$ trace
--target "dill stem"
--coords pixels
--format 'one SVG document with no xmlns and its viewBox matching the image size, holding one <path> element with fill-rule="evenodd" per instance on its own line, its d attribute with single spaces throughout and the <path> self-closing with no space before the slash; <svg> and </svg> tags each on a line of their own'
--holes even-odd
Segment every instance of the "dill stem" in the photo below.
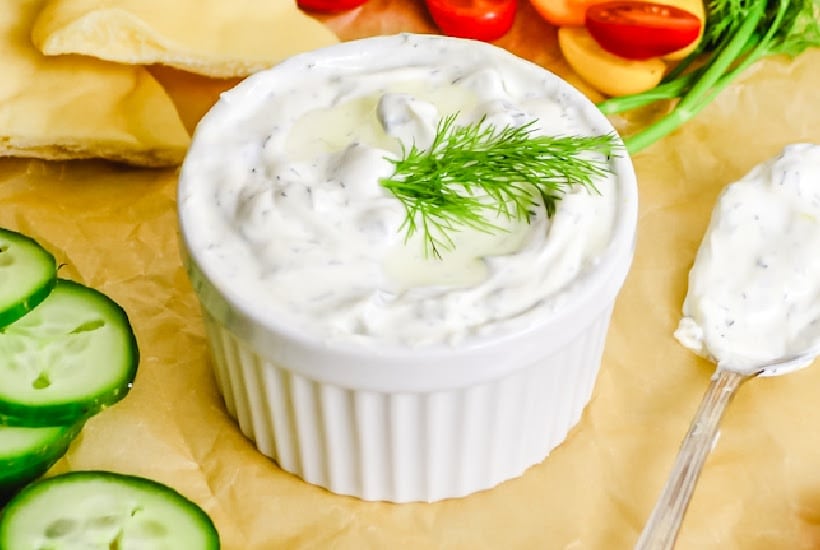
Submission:
<svg viewBox="0 0 820 550">
<path fill-rule="evenodd" d="M 748 16 L 744 21 L 733 38 L 727 43 L 725 48 L 718 54 L 710 64 L 708 68 L 682 99 L 679 107 L 686 109 L 694 106 L 709 90 L 728 69 L 742 53 L 751 37 L 753 36 L 758 25 L 765 13 L 766 1 L 755 1 Z"/>
<path fill-rule="evenodd" d="M 636 153 L 675 130 L 688 121 L 703 109 L 710 101 L 703 101 L 704 97 L 712 98 L 727 85 L 731 79 L 721 79 L 729 68 L 746 49 L 748 44 L 765 13 L 766 2 L 761 1 L 753 2 L 752 9 L 735 35 L 715 57 L 706 70 L 683 97 L 675 110 L 651 124 L 639 132 L 627 137 L 624 141 L 627 150 L 632 154 Z M 755 49 L 751 57 L 758 57 L 753 54 L 763 50 Z M 738 74 L 732 70 L 731 75 Z"/>
<path fill-rule="evenodd" d="M 674 99 L 678 97 L 691 83 L 697 75 L 693 74 L 685 75 L 673 81 L 659 85 L 645 92 L 610 98 L 598 103 L 597 106 L 604 114 L 616 114 L 628 111 L 648 105 L 656 101 Z"/>
<path fill-rule="evenodd" d="M 705 65 L 692 71 L 674 78 L 670 78 L 674 71 L 670 72 L 661 84 L 647 91 L 608 98 L 598 103 L 597 106 L 605 115 L 616 114 L 643 107 L 657 101 L 679 99 L 703 73 L 706 67 Z M 744 59 L 740 65 L 721 77 L 721 81 L 729 75 L 735 76 L 744 70 L 761 56 L 751 59 L 747 54 L 757 49 L 758 40 L 749 40 L 738 57 Z"/>
<path fill-rule="evenodd" d="M 661 81 L 661 84 L 665 84 L 675 80 L 685 72 L 691 65 L 697 59 L 703 54 L 703 42 L 696 49 L 691 52 L 668 72 Z"/>
</svg>

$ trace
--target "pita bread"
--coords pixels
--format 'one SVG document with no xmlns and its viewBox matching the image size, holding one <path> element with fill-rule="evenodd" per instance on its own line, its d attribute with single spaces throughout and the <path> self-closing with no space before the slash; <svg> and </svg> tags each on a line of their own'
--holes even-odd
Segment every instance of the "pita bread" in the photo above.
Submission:
<svg viewBox="0 0 820 550">
<path fill-rule="evenodd" d="M 157 166 L 178 164 L 183 157 L 190 139 L 169 96 L 146 69 L 112 64 L 93 59 L 67 56 L 58 59 L 44 57 L 31 43 L 29 37 L 31 26 L 43 0 L 0 0 L 0 58 L 2 62 L 2 77 L 0 81 L 0 156 L 34 157 L 48 159 L 103 158 L 140 165 Z"/>
<path fill-rule="evenodd" d="M 338 42 L 336 36 L 321 23 L 298 10 L 294 0 L 51 0 L 45 7 L 37 19 L 32 32 L 32 41 L 46 55 L 80 54 L 122 63 L 137 64 L 158 63 L 213 77 L 230 77 L 243 76 L 271 66 L 291 55 Z"/>
</svg>

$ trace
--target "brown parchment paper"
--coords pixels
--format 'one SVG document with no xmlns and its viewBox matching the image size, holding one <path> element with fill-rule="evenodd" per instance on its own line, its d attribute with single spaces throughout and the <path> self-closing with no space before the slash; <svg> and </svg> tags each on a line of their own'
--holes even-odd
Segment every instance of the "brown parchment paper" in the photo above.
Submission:
<svg viewBox="0 0 820 550">
<path fill-rule="evenodd" d="M 634 157 L 640 188 L 639 238 L 635 261 L 615 309 L 600 375 L 589 407 L 564 444 L 518 479 L 467 498 L 433 504 L 368 503 L 327 493 L 279 470 L 244 438 L 225 411 L 211 373 L 199 310 L 178 257 L 174 172 L 125 168 L 101 162 L 52 162 L 8 160 L 0 161 L 0 224 L 35 236 L 57 255 L 62 275 L 99 288 L 120 302 L 130 314 L 141 349 L 141 366 L 131 393 L 120 403 L 93 417 L 55 470 L 101 468 L 146 476 L 173 486 L 206 509 L 214 520 L 227 550 L 300 549 L 631 549 L 666 477 L 680 441 L 706 387 L 712 366 L 679 346 L 672 338 L 687 285 L 687 275 L 719 189 L 790 142 L 820 140 L 820 51 L 810 51 L 792 63 L 782 59 L 765 61 L 719 96 L 715 102 L 680 131 Z M 820 368 L 814 367 L 777 379 L 755 380 L 743 388 L 727 414 L 718 444 L 708 462 L 681 531 L 679 549 L 820 549 Z M 361 10 L 324 19 L 344 39 L 397 31 L 435 32 L 419 0 L 373 0 Z M 514 31 L 498 43 L 577 82 L 557 50 L 554 29 L 540 20 L 526 1 L 522 2 Z M 231 81 L 213 81 L 160 68 L 152 70 L 169 89 L 189 129 Z"/>
</svg>

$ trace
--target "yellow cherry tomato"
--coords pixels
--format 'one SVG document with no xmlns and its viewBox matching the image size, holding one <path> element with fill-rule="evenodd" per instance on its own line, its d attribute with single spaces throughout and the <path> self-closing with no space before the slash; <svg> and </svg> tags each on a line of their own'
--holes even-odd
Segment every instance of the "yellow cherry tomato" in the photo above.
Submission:
<svg viewBox="0 0 820 550">
<path fill-rule="evenodd" d="M 643 92 L 659 84 L 666 70 L 666 65 L 662 59 L 658 58 L 636 61 L 623 58 L 612 54 L 602 49 L 584 27 L 560 27 L 558 31 L 558 43 L 564 57 L 570 66 L 581 78 L 603 94 L 614 96 Z"/>
</svg>

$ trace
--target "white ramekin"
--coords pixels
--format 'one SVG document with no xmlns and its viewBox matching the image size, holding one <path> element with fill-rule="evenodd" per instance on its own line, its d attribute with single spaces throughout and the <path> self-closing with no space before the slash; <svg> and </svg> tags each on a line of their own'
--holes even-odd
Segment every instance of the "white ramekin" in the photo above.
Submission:
<svg viewBox="0 0 820 550">
<path fill-rule="evenodd" d="M 415 350 L 373 349 L 323 341 L 270 319 L 236 288 L 216 282 L 190 242 L 198 228 L 180 203 L 180 222 L 183 260 L 202 306 L 218 384 L 230 414 L 235 417 L 242 432 L 283 469 L 335 493 L 391 502 L 430 501 L 464 496 L 518 476 L 545 457 L 565 439 L 589 402 L 599 367 L 612 307 L 632 261 L 637 218 L 637 190 L 632 163 L 625 153 L 611 162 L 618 181 L 617 213 L 611 240 L 595 268 L 578 277 L 562 306 L 518 332 L 458 347 Z M 300 56 L 272 69 L 293 78 L 292 68 L 330 54 L 360 60 L 362 51 L 380 52 L 380 42 L 389 36 L 342 44 Z M 598 132 L 615 132 L 611 125 L 586 97 L 556 76 L 538 67 L 561 96 L 582 111 Z M 194 192 L 197 184 L 182 167 L 179 194 Z M 431 35 L 424 40 L 458 40 Z M 496 48 L 485 43 L 474 43 L 475 48 Z M 219 101 L 229 104 L 232 90 Z"/>
</svg>

